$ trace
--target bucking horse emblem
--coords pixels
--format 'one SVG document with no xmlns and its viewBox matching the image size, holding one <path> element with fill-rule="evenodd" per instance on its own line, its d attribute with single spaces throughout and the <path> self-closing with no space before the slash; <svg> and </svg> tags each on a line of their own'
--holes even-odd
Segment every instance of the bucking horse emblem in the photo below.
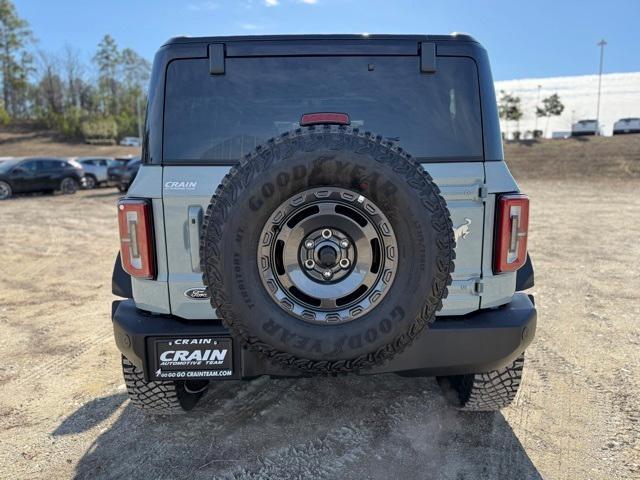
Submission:
<svg viewBox="0 0 640 480">
<path fill-rule="evenodd" d="M 456 242 L 457 242 L 461 239 L 465 239 L 470 233 L 470 229 L 471 219 L 467 218 L 465 218 L 465 222 L 461 225 L 459 226 L 454 229 L 454 237 Z"/>
</svg>

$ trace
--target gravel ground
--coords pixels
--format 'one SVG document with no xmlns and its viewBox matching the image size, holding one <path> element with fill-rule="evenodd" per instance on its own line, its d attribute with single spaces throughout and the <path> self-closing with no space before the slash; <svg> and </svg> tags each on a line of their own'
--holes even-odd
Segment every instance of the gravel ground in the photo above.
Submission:
<svg viewBox="0 0 640 480">
<path fill-rule="evenodd" d="M 392 375 L 292 380 L 259 379 L 243 383 L 218 383 L 193 413 L 179 418 L 146 418 L 127 402 L 110 324 L 110 272 L 117 247 L 116 194 L 109 190 L 82 192 L 74 196 L 28 196 L 0 204 L 0 346 L 4 353 L 0 373 L 0 473 L 3 478 L 359 478 L 397 478 L 492 479 L 496 478 L 605 479 L 640 478 L 640 338 L 639 333 L 640 281 L 637 213 L 640 209 L 637 181 L 573 182 L 525 181 L 522 188 L 533 198 L 530 249 L 536 270 L 536 293 L 539 310 L 538 336 L 527 353 L 523 386 L 515 404 L 499 414 L 459 414 L 444 403 L 434 379 L 408 379 Z"/>
</svg>

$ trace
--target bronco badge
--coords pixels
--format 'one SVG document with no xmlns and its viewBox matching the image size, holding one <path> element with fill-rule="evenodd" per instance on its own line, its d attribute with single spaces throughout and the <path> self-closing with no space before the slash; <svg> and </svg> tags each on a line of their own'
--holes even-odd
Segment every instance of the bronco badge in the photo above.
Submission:
<svg viewBox="0 0 640 480">
<path fill-rule="evenodd" d="M 209 299 L 209 295 L 207 292 L 206 288 L 202 287 L 198 287 L 200 288 L 192 288 L 184 292 L 185 296 L 191 299 L 202 300 Z"/>
</svg>

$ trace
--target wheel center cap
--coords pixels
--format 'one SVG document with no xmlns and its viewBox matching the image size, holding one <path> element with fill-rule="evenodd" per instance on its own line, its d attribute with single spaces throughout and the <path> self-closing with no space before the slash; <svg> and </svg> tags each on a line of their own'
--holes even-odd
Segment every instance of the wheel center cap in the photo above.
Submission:
<svg viewBox="0 0 640 480">
<path fill-rule="evenodd" d="M 318 257 L 322 266 L 327 268 L 331 268 L 335 266 L 337 258 L 337 252 L 333 247 L 329 246 L 325 246 L 320 249 L 318 253 Z"/>
</svg>

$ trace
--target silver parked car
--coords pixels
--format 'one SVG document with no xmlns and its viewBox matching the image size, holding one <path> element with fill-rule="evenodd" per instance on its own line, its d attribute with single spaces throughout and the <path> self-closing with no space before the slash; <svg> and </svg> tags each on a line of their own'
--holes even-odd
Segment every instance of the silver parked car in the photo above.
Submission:
<svg viewBox="0 0 640 480">
<path fill-rule="evenodd" d="M 139 137 L 125 137 L 120 141 L 120 145 L 125 146 L 141 147 L 141 141 Z"/>
<path fill-rule="evenodd" d="M 572 125 L 571 135 L 572 137 L 579 136 L 584 136 L 599 135 L 600 132 L 597 120 L 589 119 L 584 120 L 580 120 Z"/>
<path fill-rule="evenodd" d="M 613 131 L 613 135 L 627 134 L 636 133 L 640 133 L 640 118 L 636 117 L 634 118 L 623 118 L 614 123 Z"/>
<path fill-rule="evenodd" d="M 76 160 L 82 167 L 85 173 L 85 188 L 90 189 L 95 188 L 99 186 L 108 184 L 109 179 L 108 176 L 108 168 L 113 165 L 114 161 L 113 157 L 83 157 Z"/>
</svg>

